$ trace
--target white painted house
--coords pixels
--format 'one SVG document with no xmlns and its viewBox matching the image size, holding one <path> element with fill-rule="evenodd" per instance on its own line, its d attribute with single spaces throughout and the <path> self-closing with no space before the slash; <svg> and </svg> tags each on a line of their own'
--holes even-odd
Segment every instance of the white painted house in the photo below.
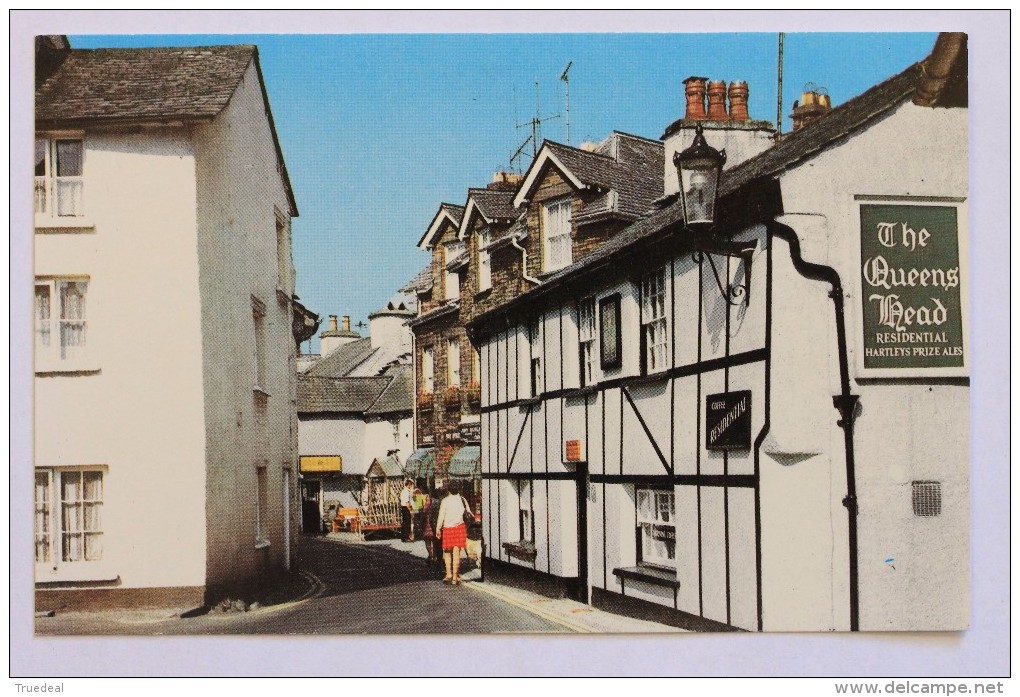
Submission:
<svg viewBox="0 0 1020 697">
<path fill-rule="evenodd" d="M 718 220 L 711 234 L 697 235 L 684 226 L 676 174 L 667 168 L 663 206 L 520 296 L 479 316 L 468 325 L 481 350 L 486 572 L 609 609 L 694 629 L 772 631 L 963 629 L 969 624 L 967 249 L 967 171 L 966 36 L 942 34 L 931 56 L 770 145 L 722 109 L 679 120 L 664 135 L 667 159 L 690 144 L 694 125 L 702 123 L 709 146 L 741 140 L 722 177 Z"/>
<path fill-rule="evenodd" d="M 215 593 L 275 568 L 290 567 L 297 527 L 295 377 L 296 344 L 316 325 L 295 297 L 290 235 L 291 217 L 298 215 L 254 46 L 73 50 L 58 36 L 37 40 L 35 204 L 35 577 L 39 607 L 59 607 L 78 600 L 90 604 L 200 604 Z"/>
</svg>

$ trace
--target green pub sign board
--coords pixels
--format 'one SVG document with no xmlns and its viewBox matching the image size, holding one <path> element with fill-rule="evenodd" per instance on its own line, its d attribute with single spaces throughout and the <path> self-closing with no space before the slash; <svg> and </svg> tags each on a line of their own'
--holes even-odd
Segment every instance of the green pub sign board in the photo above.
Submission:
<svg viewBox="0 0 1020 697">
<path fill-rule="evenodd" d="M 893 369 L 907 373 L 918 370 L 963 368 L 964 364 L 964 333 L 961 292 L 963 282 L 960 259 L 958 209 L 954 206 L 885 204 L 862 204 L 860 208 L 861 228 L 861 294 L 863 329 L 863 365 L 865 369 Z"/>
</svg>

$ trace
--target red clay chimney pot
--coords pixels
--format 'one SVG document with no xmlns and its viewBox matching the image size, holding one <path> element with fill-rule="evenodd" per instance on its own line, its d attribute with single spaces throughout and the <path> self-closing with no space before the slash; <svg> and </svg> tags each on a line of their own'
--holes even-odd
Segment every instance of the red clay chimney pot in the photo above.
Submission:
<svg viewBox="0 0 1020 697">
<path fill-rule="evenodd" d="M 683 81 L 685 85 L 686 108 L 685 119 L 692 120 L 703 120 L 707 117 L 705 109 L 705 86 L 707 78 L 696 77 L 692 76 Z"/>
<path fill-rule="evenodd" d="M 708 119 L 713 120 L 724 121 L 729 119 L 726 109 L 725 98 L 726 100 L 726 85 L 725 81 L 710 81 L 707 88 L 708 102 Z"/>
<path fill-rule="evenodd" d="M 748 112 L 748 99 L 749 91 L 746 81 L 734 81 L 730 83 L 728 92 L 730 108 L 729 115 L 731 120 L 736 121 L 747 121 L 751 119 Z"/>
</svg>

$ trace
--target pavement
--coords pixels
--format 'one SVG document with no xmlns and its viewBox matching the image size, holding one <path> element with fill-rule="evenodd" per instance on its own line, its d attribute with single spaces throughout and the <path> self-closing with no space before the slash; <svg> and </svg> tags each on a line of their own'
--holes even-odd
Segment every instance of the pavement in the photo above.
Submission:
<svg viewBox="0 0 1020 697">
<path fill-rule="evenodd" d="M 463 596 L 440 584 L 441 569 L 428 569 L 426 545 L 421 541 L 406 543 L 396 539 L 363 540 L 351 533 L 335 533 L 303 540 L 303 549 L 315 556 L 299 572 L 271 578 L 242 589 L 210 608 L 172 608 L 87 611 L 68 608 L 49 616 L 39 613 L 36 617 L 36 634 L 73 635 L 260 634 L 264 633 L 315 634 L 372 633 L 380 631 L 373 621 L 379 611 L 392 618 L 396 608 L 378 609 L 393 597 L 388 584 L 406 582 L 386 569 L 397 569 L 408 578 L 417 578 L 417 601 L 408 603 L 407 617 L 400 619 L 396 630 L 383 628 L 382 633 L 427 632 L 453 633 L 526 632 L 637 634 L 683 632 L 674 627 L 608 613 L 567 598 L 549 598 L 518 588 L 485 580 L 473 561 L 467 562 L 461 572 L 463 593 L 478 594 L 475 608 L 490 608 L 477 618 L 463 614 Z M 336 603 L 338 573 L 344 575 L 351 601 L 358 603 L 343 610 Z M 346 556 L 333 561 L 322 551 L 336 544 Z M 403 555 L 421 560 L 409 568 L 399 562 Z M 354 606 L 363 614 L 360 625 L 352 615 Z M 433 612 L 423 614 L 420 607 L 431 607 Z"/>
</svg>

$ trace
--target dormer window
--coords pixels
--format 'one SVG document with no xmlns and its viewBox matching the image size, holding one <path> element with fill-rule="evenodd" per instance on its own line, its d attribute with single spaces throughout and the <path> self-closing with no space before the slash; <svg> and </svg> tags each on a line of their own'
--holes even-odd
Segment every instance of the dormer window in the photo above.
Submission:
<svg viewBox="0 0 1020 697">
<path fill-rule="evenodd" d="M 80 217 L 84 215 L 83 204 L 83 141 L 79 139 L 55 139 L 37 138 L 35 142 L 34 197 L 34 210 L 37 215 L 48 217 Z"/>
<path fill-rule="evenodd" d="M 549 272 L 554 271 L 569 265 L 571 261 L 570 219 L 572 207 L 572 202 L 569 197 L 556 200 L 542 205 L 543 272 Z"/>
</svg>

